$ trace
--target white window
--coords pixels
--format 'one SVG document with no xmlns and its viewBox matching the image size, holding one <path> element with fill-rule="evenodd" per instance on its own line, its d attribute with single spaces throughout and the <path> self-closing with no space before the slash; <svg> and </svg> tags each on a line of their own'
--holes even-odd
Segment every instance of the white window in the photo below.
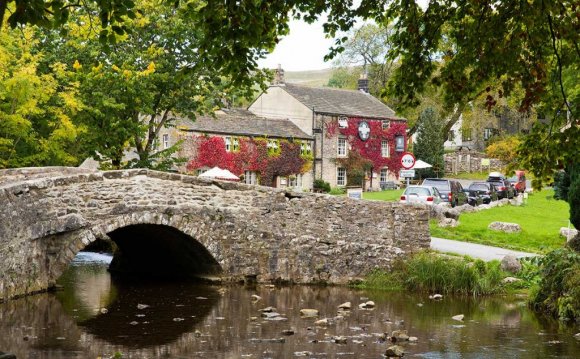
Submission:
<svg viewBox="0 0 580 359">
<path fill-rule="evenodd" d="M 484 140 L 489 140 L 492 136 L 496 134 L 496 130 L 492 128 L 484 128 Z"/>
<path fill-rule="evenodd" d="M 346 157 L 347 153 L 347 147 L 346 138 L 340 137 L 338 139 L 337 156 L 342 157 Z"/>
<path fill-rule="evenodd" d="M 169 134 L 163 134 L 162 139 L 163 145 L 163 149 L 165 149 L 169 148 Z"/>
<path fill-rule="evenodd" d="M 348 121 L 347 117 L 339 117 L 338 122 L 339 128 L 347 128 L 348 126 Z"/>
<path fill-rule="evenodd" d="M 232 151 L 238 151 L 239 149 L 239 138 L 237 137 L 233 137 L 232 140 Z"/>
<path fill-rule="evenodd" d="M 257 184 L 257 177 L 256 172 L 252 171 L 245 171 L 244 174 L 244 183 L 253 185 Z"/>
<path fill-rule="evenodd" d="M 279 147 L 279 143 L 278 140 L 268 140 L 267 145 L 268 153 L 272 154 L 277 152 Z"/>
<path fill-rule="evenodd" d="M 388 180 L 388 168 L 382 168 L 380 171 L 380 182 L 387 182 Z"/>
<path fill-rule="evenodd" d="M 390 158 L 390 146 L 388 140 L 382 140 L 381 143 L 381 149 L 382 157 Z"/>
<path fill-rule="evenodd" d="M 337 186 L 345 186 L 346 184 L 346 169 L 344 168 L 337 168 Z"/>
<path fill-rule="evenodd" d="M 225 148 L 227 152 L 230 152 L 232 149 L 232 138 L 230 137 L 225 137 Z"/>
<path fill-rule="evenodd" d="M 288 187 L 301 187 L 302 183 L 302 175 L 300 174 L 296 174 L 298 175 L 289 176 L 288 179 Z"/>
<path fill-rule="evenodd" d="M 382 123 L 382 129 L 385 130 L 390 128 L 390 121 L 388 120 L 383 120 Z"/>
<path fill-rule="evenodd" d="M 311 142 L 304 141 L 302 142 L 301 143 L 301 155 L 308 155 L 312 154 L 312 147 Z"/>
</svg>

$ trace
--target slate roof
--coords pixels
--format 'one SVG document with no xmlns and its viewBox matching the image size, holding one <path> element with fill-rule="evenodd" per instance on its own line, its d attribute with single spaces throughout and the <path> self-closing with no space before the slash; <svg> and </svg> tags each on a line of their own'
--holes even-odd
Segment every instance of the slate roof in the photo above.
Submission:
<svg viewBox="0 0 580 359">
<path fill-rule="evenodd" d="M 208 116 L 200 116 L 196 117 L 195 121 L 185 118 L 179 118 L 175 124 L 183 130 L 207 133 L 249 136 L 264 136 L 280 138 L 313 139 L 313 137 L 308 135 L 297 127 L 295 124 L 288 120 L 280 119 L 270 119 L 259 117 L 244 109 L 225 109 L 217 112 L 216 117 Z"/>
<path fill-rule="evenodd" d="M 303 104 L 318 113 L 352 116 L 355 117 L 382 118 L 397 119 L 394 111 L 371 95 L 360 91 L 325 88 L 319 88 L 303 86 L 295 84 L 288 83 L 278 86 Z"/>
</svg>

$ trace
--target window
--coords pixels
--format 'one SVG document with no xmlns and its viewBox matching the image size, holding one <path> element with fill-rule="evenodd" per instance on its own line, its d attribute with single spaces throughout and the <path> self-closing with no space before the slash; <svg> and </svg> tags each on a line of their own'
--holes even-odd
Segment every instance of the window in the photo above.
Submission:
<svg viewBox="0 0 580 359">
<path fill-rule="evenodd" d="M 484 140 L 489 140 L 495 133 L 495 129 L 491 128 L 484 128 Z"/>
<path fill-rule="evenodd" d="M 450 141 L 454 141 L 454 137 L 455 137 L 453 129 L 452 131 L 451 129 L 448 133 L 447 140 Z"/>
<path fill-rule="evenodd" d="M 239 151 L 239 138 L 237 137 L 233 137 L 232 140 L 232 151 Z"/>
<path fill-rule="evenodd" d="M 348 121 L 347 117 L 342 116 L 344 117 L 339 117 L 338 122 L 339 128 L 347 128 L 348 126 Z"/>
<path fill-rule="evenodd" d="M 224 142 L 225 140 L 225 147 L 227 152 L 231 152 L 232 150 L 232 138 L 230 137 L 225 137 Z"/>
<path fill-rule="evenodd" d="M 298 175 L 289 176 L 288 179 L 288 187 L 300 187 L 302 183 L 302 175 L 300 174 L 296 174 Z"/>
<path fill-rule="evenodd" d="M 388 140 L 382 140 L 381 143 L 381 151 L 382 157 L 390 158 L 390 146 L 388 142 Z"/>
<path fill-rule="evenodd" d="M 338 138 L 338 142 L 337 155 L 340 157 L 346 157 L 347 154 L 346 139 L 347 138 L 341 137 Z"/>
<path fill-rule="evenodd" d="M 380 171 L 380 182 L 387 182 L 388 180 L 388 168 L 382 168 Z"/>
<path fill-rule="evenodd" d="M 268 154 L 274 154 L 278 153 L 279 147 L 279 141 L 277 140 L 268 140 L 267 144 Z"/>
<path fill-rule="evenodd" d="M 304 141 L 302 142 L 301 143 L 301 155 L 311 155 L 312 153 L 312 146 L 311 142 Z"/>
<path fill-rule="evenodd" d="M 382 120 L 382 129 L 385 130 L 389 129 L 390 127 L 390 121 L 388 120 Z"/>
<path fill-rule="evenodd" d="M 471 133 L 471 128 L 462 128 L 462 141 L 470 141 L 472 140 Z"/>
<path fill-rule="evenodd" d="M 244 183 L 253 185 L 257 184 L 257 175 L 255 171 L 245 171 L 244 174 Z"/>
<path fill-rule="evenodd" d="M 344 168 L 337 168 L 337 186 L 345 186 L 346 184 L 346 169 Z"/>
<path fill-rule="evenodd" d="M 169 148 L 169 134 L 163 134 L 162 140 L 163 144 L 163 149 L 165 149 Z"/>
</svg>

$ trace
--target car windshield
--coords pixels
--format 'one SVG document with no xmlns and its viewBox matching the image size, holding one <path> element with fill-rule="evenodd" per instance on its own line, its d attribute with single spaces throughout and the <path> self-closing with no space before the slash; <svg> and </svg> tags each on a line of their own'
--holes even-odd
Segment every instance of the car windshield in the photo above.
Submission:
<svg viewBox="0 0 580 359">
<path fill-rule="evenodd" d="M 473 184 L 468 188 L 471 190 L 482 190 L 487 191 L 488 189 L 488 187 L 484 184 Z"/>
<path fill-rule="evenodd" d="M 446 181 L 426 180 L 423 183 L 423 185 L 427 185 L 430 186 L 435 187 L 440 190 L 449 190 L 449 183 Z"/>
<path fill-rule="evenodd" d="M 426 188 L 422 187 L 409 187 L 405 192 L 405 194 L 410 195 L 428 196 L 430 195 L 430 191 Z"/>
</svg>

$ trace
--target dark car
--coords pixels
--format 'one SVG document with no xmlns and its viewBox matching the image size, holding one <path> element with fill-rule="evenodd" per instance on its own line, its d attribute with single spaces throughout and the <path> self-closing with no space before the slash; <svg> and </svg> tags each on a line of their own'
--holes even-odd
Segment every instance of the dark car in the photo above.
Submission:
<svg viewBox="0 0 580 359">
<path fill-rule="evenodd" d="M 498 195 L 494 185 L 490 183 L 486 182 L 474 182 L 468 187 L 470 201 L 471 203 L 471 197 L 477 197 L 481 198 L 483 204 L 488 204 L 492 201 L 498 200 Z"/>
<path fill-rule="evenodd" d="M 486 181 L 494 186 L 497 192 L 498 198 L 501 199 L 506 198 L 511 199 L 515 197 L 515 189 L 511 185 L 509 181 L 502 175 L 494 174 L 496 173 L 491 173 Z"/>
<path fill-rule="evenodd" d="M 441 198 L 444 202 L 448 202 L 453 207 L 461 205 L 468 203 L 468 199 L 466 194 L 462 186 L 458 181 L 446 179 L 434 178 L 425 178 L 422 183 L 423 186 L 431 186 L 436 188 L 440 192 Z"/>
</svg>

